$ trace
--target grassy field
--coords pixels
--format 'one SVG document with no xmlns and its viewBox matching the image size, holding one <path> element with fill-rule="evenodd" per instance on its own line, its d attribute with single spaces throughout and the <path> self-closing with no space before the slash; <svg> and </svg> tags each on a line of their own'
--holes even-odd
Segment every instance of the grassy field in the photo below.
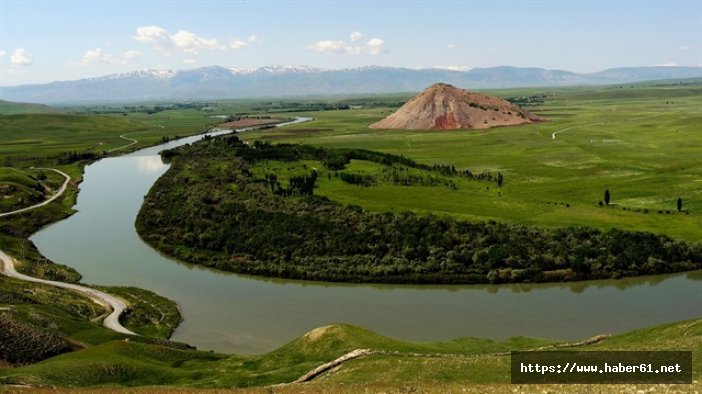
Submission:
<svg viewBox="0 0 702 394">
<path fill-rule="evenodd" d="M 40 113 L 56 113 L 61 112 L 61 110 L 44 105 L 31 103 L 22 103 L 0 100 L 0 116 L 7 115 L 19 114 Z"/>
<path fill-rule="evenodd" d="M 242 387 L 265 386 L 291 382 L 318 365 L 332 360 L 355 349 L 388 350 L 391 354 L 367 356 L 349 361 L 314 379 L 312 387 L 326 387 L 329 392 L 346 392 L 344 387 L 383 385 L 396 388 L 450 385 L 469 388 L 475 384 L 488 384 L 493 389 L 509 383 L 509 355 L 495 354 L 512 350 L 531 349 L 557 344 L 551 341 L 518 337 L 501 342 L 475 338 L 464 338 L 446 342 L 424 343 L 403 342 L 384 337 L 364 329 L 346 325 L 333 325 L 316 329 L 272 352 L 264 355 L 243 357 L 167 347 L 161 345 L 126 341 L 112 341 L 96 346 L 55 357 L 37 364 L 13 369 L 0 369 L 0 383 L 68 386 L 159 385 L 189 387 Z M 702 320 L 692 320 L 642 329 L 617 335 L 597 344 L 568 348 L 582 350 L 667 350 L 676 349 L 693 350 L 693 380 L 698 381 L 702 370 Z M 305 391 L 309 384 L 290 387 Z"/>
<path fill-rule="evenodd" d="M 131 148 L 151 145 L 161 140 L 163 136 L 171 137 L 176 135 L 176 131 L 133 120 L 120 116 L 62 114 L 43 114 L 0 115 L 0 153 L 6 163 L 10 163 L 16 167 L 28 161 L 47 160 L 57 157 L 68 151 L 100 153 L 104 151 L 114 151 L 132 142 L 119 136 L 126 135 L 140 142 Z M 183 135 L 201 132 L 200 128 L 184 128 L 177 130 Z"/>
<path fill-rule="evenodd" d="M 5 212 L 43 201 L 60 188 L 64 180 L 62 176 L 56 172 L 36 169 L 19 169 L 8 167 L 0 167 L 0 212 Z"/>
<path fill-rule="evenodd" d="M 545 123 L 480 131 L 388 131 L 367 129 L 368 125 L 392 112 L 395 102 L 411 95 L 372 98 L 377 104 L 357 109 L 292 113 L 315 117 L 315 121 L 286 128 L 245 133 L 243 138 L 375 150 L 408 156 L 422 163 L 450 164 L 477 172 L 501 172 L 506 178 L 502 188 L 488 182 L 458 180 L 455 189 L 447 186 L 397 186 L 382 177 L 382 169 L 373 163 L 354 161 L 344 171 L 375 176 L 380 182 L 370 187 L 353 185 L 322 175 L 315 193 L 374 211 L 410 211 L 452 216 L 472 220 L 493 220 L 547 226 L 586 225 L 651 231 L 697 242 L 702 235 L 702 133 L 702 86 L 628 86 L 620 87 L 500 90 L 487 93 L 507 97 L 546 94 L 547 102 L 529 109 L 548 119 Z M 473 337 L 438 343 L 409 343 L 386 338 L 357 327 L 338 325 L 317 329 L 269 354 L 248 357 L 202 352 L 152 339 L 167 337 L 178 322 L 174 306 L 156 295 L 137 289 L 107 289 L 132 302 L 134 310 L 123 323 L 148 337 L 127 340 L 91 321 L 101 313 L 92 303 L 68 292 L 1 277 L 0 282 L 0 312 L 18 321 L 69 339 L 76 350 L 21 368 L 0 368 L 0 385 L 63 386 L 91 386 L 88 392 L 182 392 L 188 388 L 265 386 L 294 380 L 312 368 L 359 347 L 411 353 L 454 354 L 458 357 L 413 357 L 405 354 L 374 356 L 353 360 L 307 384 L 259 388 L 235 392 L 502 392 L 515 390 L 509 383 L 509 357 L 489 354 L 537 347 L 556 343 L 545 339 L 514 338 L 502 343 Z M 61 113 L 19 114 L 44 108 L 5 109 L 2 102 L 0 124 L 0 167 L 0 178 L 31 188 L 36 174 L 27 167 L 48 164 L 68 172 L 75 180 L 64 197 L 40 210 L 8 220 L 0 218 L 0 249 L 22 260 L 22 272 L 54 279 L 78 282 L 81 274 L 45 260 L 25 238 L 37 228 L 71 214 L 85 161 L 58 166 L 55 160 L 67 151 L 119 154 L 128 143 L 120 134 L 140 141 L 124 150 L 145 146 L 167 137 L 197 133 L 218 121 L 196 109 L 109 115 L 65 114 Z M 520 386 L 519 391 L 630 391 L 657 389 L 669 392 L 699 390 L 702 373 L 702 319 L 663 325 L 620 334 L 586 349 L 599 350 L 693 350 L 694 386 Z M 211 114 L 275 113 L 303 108 L 276 101 L 265 104 L 241 101 L 224 103 Z M 311 162 L 289 167 L 283 178 L 302 173 L 318 163 Z M 599 208 L 605 188 L 612 192 L 612 206 Z M 110 386 L 164 385 L 172 387 L 123 389 Z M 370 100 L 337 98 L 329 101 L 356 104 Z M 679 196 L 684 200 L 684 213 L 676 213 L 675 202 Z M 0 392 L 29 392 L 21 388 L 3 386 Z M 270 163 L 268 169 L 283 170 L 281 163 Z M 48 183 L 61 180 L 49 174 Z"/>
<path fill-rule="evenodd" d="M 420 186 L 398 187 L 382 182 L 376 186 L 367 188 L 338 181 L 322 182 L 316 193 L 344 203 L 359 205 L 374 211 L 408 211 L 450 215 L 471 220 L 494 220 L 544 226 L 588 225 L 597 227 L 652 231 L 687 240 L 698 240 L 702 235 L 700 223 L 702 212 L 702 135 L 702 86 L 638 86 L 504 91 L 491 92 L 506 97 L 542 93 L 549 97 L 544 104 L 529 109 L 548 119 L 545 123 L 477 131 L 425 131 L 371 130 L 366 126 L 392 112 L 392 108 L 379 108 L 303 113 L 316 119 L 311 122 L 285 128 L 244 133 L 243 138 L 250 140 L 262 139 L 274 142 L 293 142 L 331 147 L 362 148 L 404 155 L 423 163 L 453 164 L 459 169 L 504 173 L 505 182 L 501 188 L 476 182 L 462 184 L 457 190 Z M 598 207 L 606 189 L 610 190 L 612 199 L 609 207 Z M 678 197 L 683 199 L 683 213 L 678 213 L 676 207 Z"/>
<path fill-rule="evenodd" d="M 155 386 L 126 388 L 113 387 L 109 388 L 28 388 L 14 387 L 0 388 L 0 392 L 16 394 L 31 393 L 43 394 L 54 393 L 83 394 L 89 393 L 104 394 L 188 394 L 193 393 L 216 394 L 317 394 L 355 394 L 359 393 L 406 394 L 410 393 L 425 394 L 470 393 L 484 394 L 517 392 L 522 393 L 536 393 L 540 394 L 549 393 L 623 393 L 638 394 L 650 389 L 671 394 L 680 393 L 691 393 L 689 385 L 572 385 L 522 385 L 517 388 L 509 384 L 460 384 L 430 383 L 419 385 L 406 385 L 386 383 L 335 385 L 320 383 L 313 384 L 272 386 L 253 388 L 227 389 L 207 389 L 176 387 L 159 387 Z"/>
<path fill-rule="evenodd" d="M 76 292 L 46 285 L 27 282 L 0 276 L 0 344 L 0 359 L 15 365 L 23 365 L 45 359 L 59 353 L 63 353 L 88 348 L 114 340 L 124 339 L 128 337 L 105 328 L 99 323 L 107 314 L 103 307 Z M 174 303 L 153 293 L 141 289 L 110 287 L 101 289 L 124 299 L 130 305 L 120 321 L 129 329 L 147 336 L 132 338 L 137 341 L 148 341 L 152 338 L 167 339 L 180 321 L 180 315 Z M 59 346 L 60 351 L 46 352 L 46 347 L 56 346 L 63 343 L 69 346 Z"/>
<path fill-rule="evenodd" d="M 27 237 L 43 226 L 72 214 L 84 166 L 91 160 L 104 155 L 109 150 L 113 156 L 120 153 L 130 142 L 119 135 L 135 133 L 139 141 L 128 149 L 150 145 L 173 136 L 166 130 L 126 119 L 122 116 L 99 116 L 62 113 L 49 107 L 2 102 L 0 106 L 0 166 L 0 213 L 31 205 L 44 200 L 63 183 L 63 177 L 52 171 L 33 169 L 34 166 L 58 168 L 68 173 L 72 179 L 67 191 L 56 201 L 39 209 L 7 217 L 0 218 L 0 249 L 19 260 L 17 270 L 32 276 L 68 282 L 79 282 L 81 275 L 70 267 L 56 264 L 42 256 Z M 126 337 L 103 328 L 100 323 L 105 311 L 90 300 L 73 292 L 43 285 L 19 281 L 0 276 L 0 318 L 3 329 L 1 359 L 16 357 L 19 363 L 35 361 L 52 354 L 42 352 L 42 348 L 54 346 L 56 351 L 66 352 L 66 343 L 74 350 Z M 122 322 L 126 327 L 145 336 L 143 340 L 150 338 L 168 338 L 180 321 L 180 315 L 174 303 L 153 293 L 140 289 L 111 287 L 103 289 L 124 299 L 130 304 Z M 92 153 L 96 155 L 65 162 L 65 152 Z M 200 128 L 182 128 L 183 135 L 201 132 Z"/>
</svg>

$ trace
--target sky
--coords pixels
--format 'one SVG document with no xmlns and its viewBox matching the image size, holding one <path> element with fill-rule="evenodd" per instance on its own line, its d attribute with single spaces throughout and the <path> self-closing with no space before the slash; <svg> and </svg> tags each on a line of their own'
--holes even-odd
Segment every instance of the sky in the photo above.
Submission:
<svg viewBox="0 0 702 394">
<path fill-rule="evenodd" d="M 588 73 L 614 67 L 665 65 L 698 66 L 702 65 L 702 0 L 518 1 L 277 1 L 89 0 L 0 0 L 0 86 L 70 80 L 145 69 L 186 69 L 214 65 L 235 68 L 253 68 L 269 65 L 305 65 L 333 69 L 373 65 L 415 68 L 440 67 L 466 70 L 472 68 L 504 65 L 557 69 Z"/>
</svg>

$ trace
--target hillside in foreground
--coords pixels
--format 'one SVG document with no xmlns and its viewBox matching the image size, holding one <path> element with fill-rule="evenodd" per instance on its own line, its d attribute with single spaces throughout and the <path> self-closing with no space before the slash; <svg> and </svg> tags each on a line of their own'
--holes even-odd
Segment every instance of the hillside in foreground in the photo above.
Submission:
<svg viewBox="0 0 702 394">
<path fill-rule="evenodd" d="M 450 391 L 494 391 L 513 390 L 516 386 L 509 385 L 510 351 L 531 349 L 590 350 L 693 350 L 693 385 L 698 388 L 702 369 L 702 320 L 697 319 L 641 329 L 595 340 L 593 344 L 565 343 L 520 337 L 511 338 L 503 342 L 474 338 L 463 338 L 445 342 L 419 343 L 399 341 L 384 337 L 365 329 L 347 325 L 332 325 L 315 329 L 272 352 L 258 356 L 235 356 L 175 348 L 163 345 L 116 340 L 52 358 L 38 364 L 12 369 L 0 369 L 0 384 L 42 386 L 91 386 L 91 392 L 124 392 L 115 388 L 95 389 L 100 386 L 168 386 L 180 388 L 143 388 L 141 392 L 181 392 L 182 387 L 204 388 L 259 387 L 294 382 L 313 369 L 358 349 L 368 349 L 370 354 L 342 362 L 310 378 L 307 382 L 267 388 L 268 392 L 354 392 L 357 388 L 398 392 L 412 386 L 416 392 L 442 392 L 447 386 Z M 623 386 L 572 386 L 583 392 L 602 390 L 624 392 L 655 387 L 650 385 Z M 690 392 L 690 385 L 660 387 L 667 392 Z"/>
</svg>

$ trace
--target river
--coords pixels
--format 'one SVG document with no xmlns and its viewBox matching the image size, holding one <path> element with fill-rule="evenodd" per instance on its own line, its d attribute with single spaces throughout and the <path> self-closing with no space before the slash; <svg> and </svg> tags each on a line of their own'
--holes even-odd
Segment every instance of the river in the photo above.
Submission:
<svg viewBox="0 0 702 394">
<path fill-rule="evenodd" d="M 161 150 L 195 141 L 201 137 L 195 136 L 144 149 L 121 157 L 103 159 L 86 167 L 76 206 L 77 213 L 38 232 L 31 238 L 42 254 L 51 260 L 71 266 L 82 274 L 84 283 L 106 285 L 135 286 L 154 291 L 177 302 L 185 319 L 171 338 L 208 350 L 244 354 L 262 353 L 273 349 L 313 328 L 332 323 L 348 323 L 362 326 L 397 339 L 430 341 L 469 336 L 486 337 L 499 340 L 514 336 L 527 336 L 558 339 L 580 339 L 603 333 L 615 333 L 651 325 L 702 316 L 702 271 L 627 279 L 555 284 L 416 286 L 388 285 L 338 284 L 259 278 L 226 273 L 182 263 L 164 256 L 140 240 L 135 230 L 134 222 L 144 196 L 152 185 L 168 168 L 156 153 Z"/>
</svg>

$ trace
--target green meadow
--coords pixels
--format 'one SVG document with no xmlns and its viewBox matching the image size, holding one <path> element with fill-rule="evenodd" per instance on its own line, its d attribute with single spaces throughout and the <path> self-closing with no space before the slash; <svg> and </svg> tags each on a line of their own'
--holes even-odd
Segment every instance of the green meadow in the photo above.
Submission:
<svg viewBox="0 0 702 394">
<path fill-rule="evenodd" d="M 456 190 L 434 186 L 398 186 L 382 181 L 371 187 L 354 185 L 322 175 L 315 193 L 344 203 L 358 205 L 373 211 L 411 211 L 422 214 L 450 215 L 469 220 L 493 220 L 553 227 L 580 225 L 650 231 L 688 240 L 699 240 L 702 236 L 702 130 L 702 87 L 682 85 L 659 86 L 634 85 L 621 87 L 508 90 L 493 92 L 503 97 L 517 97 L 543 93 L 548 97 L 545 102 L 528 109 L 546 118 L 546 122 L 528 125 L 481 130 L 440 131 L 372 130 L 368 125 L 392 112 L 392 108 L 377 108 L 311 112 L 299 115 L 315 117 L 313 121 L 289 127 L 242 133 L 243 139 L 310 144 L 338 148 L 364 148 L 406 156 L 426 164 L 449 164 L 478 173 L 487 172 L 504 174 L 504 186 L 478 181 L 460 181 Z M 374 175 L 379 169 L 367 163 L 355 163 L 345 171 Z M 607 188 L 612 197 L 609 206 L 599 207 Z M 683 201 L 683 211 L 678 213 L 676 203 L 679 196 Z"/>
<path fill-rule="evenodd" d="M 0 384 L 47 386 L 130 386 L 157 385 L 187 387 L 244 387 L 267 386 L 292 382 L 310 370 L 356 349 L 373 349 L 379 354 L 354 359 L 316 377 L 311 385 L 298 386 L 299 390 L 323 385 L 329 393 L 342 392 L 346 385 L 384 385 L 388 387 L 403 387 L 407 384 L 428 389 L 444 384 L 469 385 L 480 384 L 497 385 L 510 383 L 510 351 L 541 348 L 554 349 L 565 344 L 547 340 L 517 337 L 501 342 L 477 338 L 462 338 L 444 342 L 404 342 L 381 336 L 363 328 L 339 324 L 318 328 L 269 353 L 258 356 L 239 356 L 197 351 L 173 344 L 109 339 L 109 334 L 98 338 L 94 333 L 91 341 L 100 343 L 81 350 L 57 356 L 39 363 L 18 368 L 0 368 Z M 701 320 L 691 320 L 637 330 L 616 335 L 596 344 L 561 348 L 567 350 L 645 350 L 700 349 L 702 336 Z M 702 366 L 699 352 L 693 353 L 693 380 L 698 382 Z M 274 387 L 268 392 L 278 392 Z"/>
<path fill-rule="evenodd" d="M 28 103 L 22 103 L 0 100 L 0 115 L 22 114 L 33 113 L 57 113 L 63 111 L 44 105 L 40 104 Z"/>
<path fill-rule="evenodd" d="M 213 126 L 216 121 L 207 114 L 192 110 L 178 110 L 159 112 L 154 114 L 117 112 L 86 113 L 84 108 L 64 108 L 58 109 L 41 105 L 0 101 L 0 213 L 31 205 L 43 199 L 36 187 L 38 171 L 31 167 L 49 167 L 59 169 L 69 174 L 76 184 L 82 177 L 83 167 L 92 160 L 107 156 L 114 156 L 159 143 L 165 140 L 200 133 Z M 54 190 L 62 184 L 64 178 L 52 171 L 42 171 L 47 177 L 45 185 Z M 74 158 L 67 158 L 66 154 L 73 154 Z M 75 192 L 72 187 L 67 194 Z"/>
<path fill-rule="evenodd" d="M 153 113 L 98 109 L 99 115 L 65 108 L 60 112 L 35 106 L 0 105 L 0 179 L 17 190 L 0 205 L 0 212 L 25 204 L 19 197 L 34 195 L 40 172 L 30 166 L 58 167 L 79 181 L 87 159 L 61 165 L 58 159 L 68 151 L 115 155 L 174 137 L 198 133 L 216 123 L 216 114 L 272 114 L 315 117 L 313 121 L 289 127 L 242 133 L 243 139 L 300 143 L 339 148 L 363 148 L 407 156 L 421 163 L 454 165 L 457 169 L 504 174 L 504 184 L 436 175 L 439 183 L 402 186 L 392 182 L 384 165 L 356 160 L 340 171 L 375 178 L 374 185 L 364 186 L 346 183 L 315 161 L 284 163 L 270 161 L 252 168 L 257 177 L 274 171 L 282 182 L 318 167 L 320 174 L 316 194 L 373 211 L 411 211 L 421 214 L 449 215 L 468 220 L 492 220 L 552 227 L 578 225 L 651 231 L 686 240 L 699 241 L 702 231 L 702 86 L 669 84 L 664 86 L 636 85 L 579 88 L 498 90 L 486 93 L 508 98 L 544 94 L 545 102 L 526 108 L 548 119 L 544 123 L 477 131 L 426 131 L 368 130 L 368 125 L 392 112 L 407 95 L 218 102 L 210 113 L 195 109 L 166 110 Z M 100 309 L 90 301 L 65 290 L 0 277 L 0 325 L 12 328 L 10 343 L 22 345 L 7 351 L 45 360 L 15 368 L 0 364 L 0 391 L 35 392 L 44 386 L 90 387 L 87 392 L 126 392 L 116 386 L 165 385 L 161 388 L 145 387 L 140 392 L 182 392 L 188 388 L 268 386 L 293 381 L 311 369 L 355 349 L 366 348 L 389 352 L 349 361 L 305 385 L 275 386 L 249 392 L 465 392 L 502 392 L 516 389 L 509 384 L 509 356 L 495 353 L 557 345 L 557 341 L 519 337 L 500 342 L 476 338 L 430 343 L 405 342 L 383 337 L 360 327 L 335 325 L 317 329 L 272 352 L 255 356 L 228 355 L 200 351 L 165 340 L 181 320 L 175 304 L 146 290 L 130 288 L 104 288 L 126 299 L 131 306 L 122 323 L 145 336 L 131 339 L 103 328 L 99 323 Z M 62 199 L 30 213 L 0 220 L 0 249 L 20 260 L 19 270 L 35 276 L 72 282 L 81 280 L 78 271 L 47 261 L 26 238 L 40 227 L 70 215 L 78 191 L 75 182 Z M 693 386 L 611 386 L 594 388 L 606 391 L 661 389 L 666 392 L 699 390 L 702 367 L 702 320 L 697 319 L 634 330 L 576 350 L 693 350 Z M 47 358 L 31 344 L 42 342 L 71 347 L 65 353 Z M 362 107 L 344 110 L 300 111 L 324 101 Z M 54 189 L 62 181 L 59 175 L 47 171 L 43 184 Z M 569 391 L 575 387 L 535 386 L 534 390 Z M 606 188 L 612 193 L 611 206 L 599 207 Z M 683 198 L 683 212 L 676 212 L 677 197 Z M 124 135 L 139 141 L 134 145 L 119 136 Z M 421 172 L 403 168 L 408 174 L 423 176 Z M 30 385 L 28 391 L 14 385 Z"/>
<path fill-rule="evenodd" d="M 63 184 L 64 178 L 59 174 L 53 171 L 42 170 L 38 169 L 19 169 L 8 167 L 0 167 L 0 212 L 5 212 L 43 201 Z"/>
<path fill-rule="evenodd" d="M 174 136 L 170 130 L 133 120 L 125 116 L 62 114 L 42 113 L 44 114 L 21 114 L 0 116 L 0 154 L 5 162 L 16 164 L 39 159 L 48 160 L 69 151 L 99 153 L 116 151 L 132 142 L 119 136 L 124 135 L 139 140 L 137 147 L 152 145 L 164 136 Z M 190 135 L 201 130 L 190 130 Z"/>
</svg>

